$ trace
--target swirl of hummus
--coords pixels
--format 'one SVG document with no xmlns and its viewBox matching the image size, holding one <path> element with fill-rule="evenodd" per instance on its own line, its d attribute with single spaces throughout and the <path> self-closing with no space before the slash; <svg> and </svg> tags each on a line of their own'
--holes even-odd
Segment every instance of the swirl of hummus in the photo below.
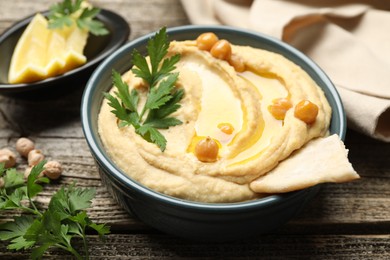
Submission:
<svg viewBox="0 0 390 260">
<path fill-rule="evenodd" d="M 331 113 L 331 109 L 322 90 L 304 70 L 281 55 L 268 51 L 245 46 L 232 45 L 232 54 L 244 62 L 246 70 L 238 73 L 227 61 L 214 58 L 209 52 L 198 49 L 195 41 L 171 41 L 168 56 L 178 53 L 182 56 L 175 71 L 180 72 L 177 87 L 185 89 L 185 95 L 181 102 L 181 108 L 172 115 L 184 123 L 161 131 L 167 140 L 167 148 L 163 153 L 155 144 L 149 143 L 136 134 L 132 127 L 118 128 L 116 116 L 111 113 L 106 100 L 103 102 L 98 120 L 99 134 L 108 154 L 123 172 L 144 185 L 156 191 L 172 196 L 195 201 L 210 202 L 235 202 L 248 200 L 264 196 L 251 190 L 250 185 L 252 181 L 268 172 L 312 139 L 328 135 Z M 194 154 L 194 145 L 200 138 L 208 136 L 216 140 L 220 148 L 217 162 L 200 162 Z M 294 108 L 301 100 L 308 100 L 318 106 L 318 113 L 314 123 L 308 124 L 294 116 Z M 287 98 L 293 106 L 286 113 L 283 120 L 276 119 L 266 108 L 277 98 Z M 147 90 L 143 90 L 141 81 L 130 71 L 123 75 L 124 81 L 128 83 L 130 89 L 137 88 L 144 97 Z M 232 133 L 225 133 L 217 126 L 222 123 L 229 124 L 233 129 Z"/>
</svg>

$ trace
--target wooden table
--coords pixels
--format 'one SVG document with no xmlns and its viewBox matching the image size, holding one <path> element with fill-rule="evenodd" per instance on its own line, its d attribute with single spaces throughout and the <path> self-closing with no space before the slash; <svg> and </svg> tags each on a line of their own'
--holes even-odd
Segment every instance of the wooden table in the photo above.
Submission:
<svg viewBox="0 0 390 260">
<path fill-rule="evenodd" d="M 187 241 L 164 234 L 145 225 L 122 210 L 102 185 L 97 171 L 82 132 L 79 112 L 82 89 L 75 91 L 54 100 L 35 102 L 0 96 L 0 147 L 14 147 L 16 139 L 23 136 L 33 139 L 38 147 L 50 158 L 61 161 L 64 167 L 63 176 L 59 182 L 47 186 L 38 200 L 44 204 L 48 202 L 52 193 L 62 185 L 76 181 L 79 186 L 97 188 L 97 194 L 92 207 L 88 212 L 94 221 L 110 225 L 112 234 L 108 235 L 105 243 L 99 241 L 96 235 L 89 235 L 91 258 L 149 258 L 153 259 L 174 258 L 237 258 L 241 257 L 260 258 L 339 259 L 390 259 L 390 145 L 377 141 L 351 130 L 347 132 L 346 145 L 350 150 L 350 159 L 362 179 L 353 183 L 324 185 L 319 194 L 301 214 L 272 234 L 260 236 L 254 239 L 228 243 L 214 244 Z M 189 23 L 179 0 L 93 0 L 94 5 L 120 13 L 130 24 L 132 29 L 130 40 L 165 26 L 175 26 Z M 0 4 L 0 33 L 14 22 L 35 12 L 47 9 L 54 1 L 48 0 L 16 0 L 8 1 L 2 0 Z M 0 242 L 0 259 L 26 259 L 30 252 L 12 252 L 6 249 L 6 243 Z M 70 258 L 61 251 L 54 250 L 46 255 L 53 258 Z M 12 215 L 5 215 L 1 213 L 0 221 L 9 220 Z M 26 162 L 19 158 L 17 163 L 22 170 Z"/>
</svg>

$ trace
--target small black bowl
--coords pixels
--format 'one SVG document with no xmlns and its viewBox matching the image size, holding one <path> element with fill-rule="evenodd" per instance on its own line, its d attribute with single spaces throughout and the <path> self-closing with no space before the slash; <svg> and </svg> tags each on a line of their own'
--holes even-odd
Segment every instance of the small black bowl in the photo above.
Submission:
<svg viewBox="0 0 390 260">
<path fill-rule="evenodd" d="M 8 73 L 12 55 L 15 47 L 19 39 L 29 23 L 34 18 L 35 14 L 28 17 L 16 23 L 4 32 L 0 37 L 0 51 L 1 55 L 0 64 L 0 94 L 10 96 L 31 99 L 53 96 L 68 92 L 72 89 L 79 87 L 84 86 L 90 75 L 99 63 L 121 46 L 127 41 L 130 34 L 130 29 L 129 25 L 125 19 L 117 14 L 108 10 L 103 10 L 97 15 L 96 19 L 103 23 L 108 30 L 109 34 L 102 36 L 89 35 L 87 43 L 83 53 L 87 58 L 87 62 L 83 65 L 61 75 L 35 82 L 30 83 L 12 84 L 8 83 Z M 40 12 L 45 16 L 48 16 L 49 11 Z"/>
</svg>

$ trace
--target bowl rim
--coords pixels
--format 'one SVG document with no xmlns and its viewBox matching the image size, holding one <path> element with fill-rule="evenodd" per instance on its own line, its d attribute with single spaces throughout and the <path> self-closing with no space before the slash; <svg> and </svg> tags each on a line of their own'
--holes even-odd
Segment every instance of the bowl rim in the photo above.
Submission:
<svg viewBox="0 0 390 260">
<path fill-rule="evenodd" d="M 56 83 L 65 81 L 83 72 L 96 66 L 121 46 L 128 41 L 128 38 L 130 34 L 130 26 L 124 18 L 115 12 L 105 9 L 101 9 L 99 13 L 97 14 L 96 19 L 104 23 L 111 24 L 119 29 L 109 32 L 111 33 L 109 41 L 102 51 L 84 64 L 60 75 L 29 83 L 20 83 L 14 84 L 6 82 L 0 82 L 0 91 L 3 93 L 21 93 L 25 91 L 31 91 L 41 89 L 52 85 Z M 36 14 L 40 13 L 46 16 L 50 11 L 45 9 L 44 11 L 36 12 L 16 22 L 6 29 L 4 31 L 0 36 L 0 44 L 14 33 L 24 27 L 26 27 Z"/>
<path fill-rule="evenodd" d="M 90 107 L 93 102 L 92 98 L 95 86 L 93 85 L 99 78 L 99 74 L 107 68 L 111 68 L 116 58 L 129 51 L 128 49 L 136 48 L 142 44 L 156 33 L 152 32 L 127 43 L 112 54 L 95 69 L 87 83 L 82 96 L 81 107 L 81 118 L 84 135 L 92 153 L 99 167 L 103 167 L 104 171 L 109 172 L 112 177 L 124 185 L 144 194 L 151 199 L 156 199 L 171 206 L 173 206 L 196 210 L 206 210 L 209 212 L 219 211 L 228 212 L 238 212 L 256 210 L 260 207 L 264 208 L 287 203 L 292 200 L 316 189 L 318 185 L 304 189 L 287 193 L 270 195 L 263 198 L 241 202 L 227 203 L 211 203 L 192 201 L 169 196 L 149 188 L 138 182 L 120 170 L 110 158 L 108 158 L 97 144 L 97 140 L 98 136 L 93 134 L 92 127 L 92 120 L 90 114 Z M 190 30 L 202 32 L 207 31 L 235 33 L 249 37 L 262 38 L 262 39 L 278 45 L 293 54 L 313 68 L 321 79 L 327 86 L 336 103 L 336 107 L 339 113 L 340 128 L 338 134 L 341 139 L 344 140 L 346 131 L 346 118 L 343 105 L 340 97 L 335 87 L 329 78 L 317 64 L 307 56 L 293 47 L 271 36 L 254 31 L 223 25 L 185 25 L 175 27 L 167 28 L 168 35 L 176 34 Z"/>
</svg>

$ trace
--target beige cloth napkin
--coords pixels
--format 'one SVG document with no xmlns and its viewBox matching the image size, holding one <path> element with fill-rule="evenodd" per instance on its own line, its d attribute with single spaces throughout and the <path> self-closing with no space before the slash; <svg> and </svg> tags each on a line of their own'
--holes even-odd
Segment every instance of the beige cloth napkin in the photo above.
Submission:
<svg viewBox="0 0 390 260">
<path fill-rule="evenodd" d="M 221 24 L 246 28 L 264 33 L 283 40 L 297 48 L 309 56 L 325 71 L 335 84 L 342 99 L 347 115 L 349 127 L 381 140 L 390 142 L 390 0 L 362 0 L 358 1 L 348 0 L 207 0 L 181 0 L 190 20 L 194 24 Z"/>
</svg>

